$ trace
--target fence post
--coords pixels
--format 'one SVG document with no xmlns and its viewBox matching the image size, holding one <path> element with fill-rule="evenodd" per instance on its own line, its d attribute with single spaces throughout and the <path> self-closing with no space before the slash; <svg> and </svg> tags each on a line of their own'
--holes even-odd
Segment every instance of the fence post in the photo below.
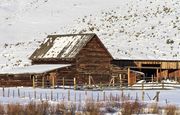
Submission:
<svg viewBox="0 0 180 115">
<path fill-rule="evenodd" d="M 93 92 L 91 94 L 91 100 L 94 101 Z"/>
<path fill-rule="evenodd" d="M 138 93 L 136 93 L 136 100 L 138 100 Z"/>
<path fill-rule="evenodd" d="M 159 102 L 159 93 L 161 92 L 157 91 L 156 94 L 156 101 Z"/>
<path fill-rule="evenodd" d="M 8 97 L 10 97 L 10 89 L 8 89 Z"/>
<path fill-rule="evenodd" d="M 29 98 L 31 101 L 31 96 L 29 91 L 28 94 Z"/>
<path fill-rule="evenodd" d="M 99 102 L 99 94 L 98 92 L 97 98 L 97 102 Z"/>
<path fill-rule="evenodd" d="M 18 97 L 20 97 L 20 91 L 18 87 Z"/>
<path fill-rule="evenodd" d="M 110 101 L 112 101 L 112 94 L 111 91 L 109 97 L 110 95 Z"/>
<path fill-rule="evenodd" d="M 51 89 L 51 102 L 53 99 L 53 91 Z"/>
<path fill-rule="evenodd" d="M 40 93 L 40 99 L 42 102 L 42 93 Z"/>
<path fill-rule="evenodd" d="M 4 85 L 2 91 L 3 89 L 3 97 L 5 97 L 5 92 Z"/>
<path fill-rule="evenodd" d="M 57 98 L 56 98 L 58 102 L 59 96 L 58 91 L 57 93 Z"/>
<path fill-rule="evenodd" d="M 34 91 L 34 99 L 36 99 L 36 91 Z"/>
<path fill-rule="evenodd" d="M 105 91 L 103 91 L 103 100 L 104 102 L 106 98 L 105 97 Z"/>
<path fill-rule="evenodd" d="M 48 100 L 48 97 L 46 92 L 45 95 L 46 100 Z"/>
<path fill-rule="evenodd" d="M 145 96 L 144 89 L 144 80 L 142 83 L 142 101 L 144 101 L 144 94 Z"/>
<path fill-rule="evenodd" d="M 68 88 L 68 101 L 70 101 L 70 90 Z"/>
<path fill-rule="evenodd" d="M 81 93 L 79 93 L 79 102 L 81 102 Z"/>
<path fill-rule="evenodd" d="M 164 89 L 164 82 L 162 82 L 162 89 Z"/>
<path fill-rule="evenodd" d="M 44 77 L 44 75 L 42 78 L 42 88 L 45 88 L 44 80 L 45 82 Z"/>
<path fill-rule="evenodd" d="M 75 97 L 74 101 L 76 104 L 76 91 L 74 91 L 74 97 Z"/>
<path fill-rule="evenodd" d="M 14 89 L 13 92 L 13 99 L 15 95 Z"/>
<path fill-rule="evenodd" d="M 24 94 L 24 99 L 26 95 L 25 96 L 25 91 Z"/>
<path fill-rule="evenodd" d="M 121 94 L 121 101 L 124 101 L 124 92 L 122 87 Z"/>
<path fill-rule="evenodd" d="M 65 81 L 64 76 L 63 79 L 63 88 L 64 90 Z"/>
</svg>

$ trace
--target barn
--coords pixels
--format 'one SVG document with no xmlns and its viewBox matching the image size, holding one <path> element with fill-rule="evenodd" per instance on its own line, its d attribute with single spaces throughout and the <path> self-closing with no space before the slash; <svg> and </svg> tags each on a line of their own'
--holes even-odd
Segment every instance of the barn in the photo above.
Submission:
<svg viewBox="0 0 180 115">
<path fill-rule="evenodd" d="M 76 83 L 80 85 L 80 84 L 95 83 L 93 84 L 108 82 L 111 78 L 111 62 L 113 58 L 96 34 L 92 33 L 88 34 L 77 34 L 55 35 L 48 35 L 45 41 L 41 44 L 39 48 L 36 49 L 29 59 L 32 61 L 32 65 L 27 67 L 19 68 L 5 71 L 1 72 L 1 78 L 8 83 L 2 85 L 12 84 L 14 81 L 16 85 L 21 83 L 32 84 L 32 81 L 37 81 L 35 85 L 33 82 L 33 86 L 46 86 L 47 84 L 54 85 L 62 85 L 63 82 L 62 79 L 69 79 L 69 83 L 68 80 L 65 85 L 72 85 L 75 79 Z M 29 83 L 26 82 L 29 81 Z"/>
<path fill-rule="evenodd" d="M 71 79 L 76 78 L 78 83 L 84 83 L 88 81 L 89 77 L 91 77 L 95 83 L 101 80 L 101 82 L 109 80 L 111 75 L 110 66 L 111 68 L 110 62 L 111 64 L 112 57 L 111 55 L 100 40 L 97 35 L 92 33 L 93 34 L 84 34 L 54 35 L 49 35 L 43 44 L 31 55 L 30 59 L 32 60 L 32 64 L 34 65 L 41 64 L 69 64 L 72 66 L 65 68 L 61 69 L 57 69 L 54 73 L 54 76 L 55 74 L 57 78 L 66 78 Z"/>
</svg>

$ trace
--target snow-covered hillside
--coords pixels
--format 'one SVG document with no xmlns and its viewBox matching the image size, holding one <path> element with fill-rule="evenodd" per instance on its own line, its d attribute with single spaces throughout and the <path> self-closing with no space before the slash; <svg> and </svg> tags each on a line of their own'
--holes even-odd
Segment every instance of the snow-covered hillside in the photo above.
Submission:
<svg viewBox="0 0 180 115">
<path fill-rule="evenodd" d="M 0 63 L 2 68 L 19 65 L 26 65 L 30 63 L 28 58 L 48 34 L 64 34 L 90 32 L 94 32 L 98 35 L 115 59 L 147 59 L 180 60 L 180 41 L 179 37 L 180 31 L 180 0 L 110 0 L 0 0 L 0 39 L 1 43 L 0 50 Z"/>
</svg>

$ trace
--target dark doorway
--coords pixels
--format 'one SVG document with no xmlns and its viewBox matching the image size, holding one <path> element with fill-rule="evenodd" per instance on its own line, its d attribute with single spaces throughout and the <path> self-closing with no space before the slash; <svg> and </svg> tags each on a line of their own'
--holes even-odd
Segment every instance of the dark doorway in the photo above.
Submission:
<svg viewBox="0 0 180 115">
<path fill-rule="evenodd" d="M 156 72 L 157 70 L 156 69 L 148 68 L 142 68 L 140 69 L 132 69 L 134 70 L 142 72 L 145 74 L 142 79 L 148 81 L 146 82 L 150 82 L 152 80 L 152 76 L 155 77 L 156 76 Z"/>
</svg>

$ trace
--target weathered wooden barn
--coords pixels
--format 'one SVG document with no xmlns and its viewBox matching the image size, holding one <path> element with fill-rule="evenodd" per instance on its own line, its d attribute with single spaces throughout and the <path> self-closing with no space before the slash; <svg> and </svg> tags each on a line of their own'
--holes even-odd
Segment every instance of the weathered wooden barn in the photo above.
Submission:
<svg viewBox="0 0 180 115">
<path fill-rule="evenodd" d="M 63 78 L 61 77 L 68 78 L 77 78 L 77 82 L 87 82 L 90 75 L 94 80 L 95 82 L 99 82 L 101 79 L 101 82 L 109 80 L 111 75 L 110 66 L 111 68 L 110 62 L 111 64 L 112 57 L 111 55 L 100 40 L 96 34 L 70 34 L 68 35 L 50 35 L 48 36 L 46 41 L 34 52 L 30 58 L 32 60 L 32 64 L 71 64 L 71 66 L 66 68 L 61 69 L 57 69 L 55 72 L 57 78 Z"/>
<path fill-rule="evenodd" d="M 93 34 L 80 34 L 58 35 L 51 35 L 47 36 L 46 40 L 40 45 L 30 57 L 31 62 L 32 60 L 32 65 L 30 66 L 18 69 L 1 72 L 1 79 L 9 78 L 12 82 L 15 81 L 17 82 L 17 79 L 24 82 L 29 80 L 30 82 L 25 84 L 32 84 L 32 80 L 34 79 L 40 84 L 35 84 L 41 86 L 45 85 L 46 81 L 50 81 L 48 84 L 62 85 L 62 78 L 71 79 L 71 86 L 73 83 L 72 81 L 75 77 L 77 84 L 85 84 L 89 82 L 99 83 L 108 82 L 111 78 L 111 65 L 112 57 L 111 55 L 100 40 L 97 35 L 92 33 Z M 34 77 L 31 76 L 36 76 Z"/>
<path fill-rule="evenodd" d="M 142 79 L 146 79 L 148 81 L 161 81 L 163 79 L 168 79 L 166 78 L 173 79 L 179 81 L 180 79 L 180 61 L 176 60 L 132 60 L 123 60 L 119 59 L 121 60 L 113 60 L 112 63 L 120 67 L 126 68 L 132 70 L 143 72 L 145 74 Z M 134 83 L 137 82 L 130 79 L 132 77 L 130 74 L 128 80 L 129 78 L 128 84 Z"/>
</svg>

